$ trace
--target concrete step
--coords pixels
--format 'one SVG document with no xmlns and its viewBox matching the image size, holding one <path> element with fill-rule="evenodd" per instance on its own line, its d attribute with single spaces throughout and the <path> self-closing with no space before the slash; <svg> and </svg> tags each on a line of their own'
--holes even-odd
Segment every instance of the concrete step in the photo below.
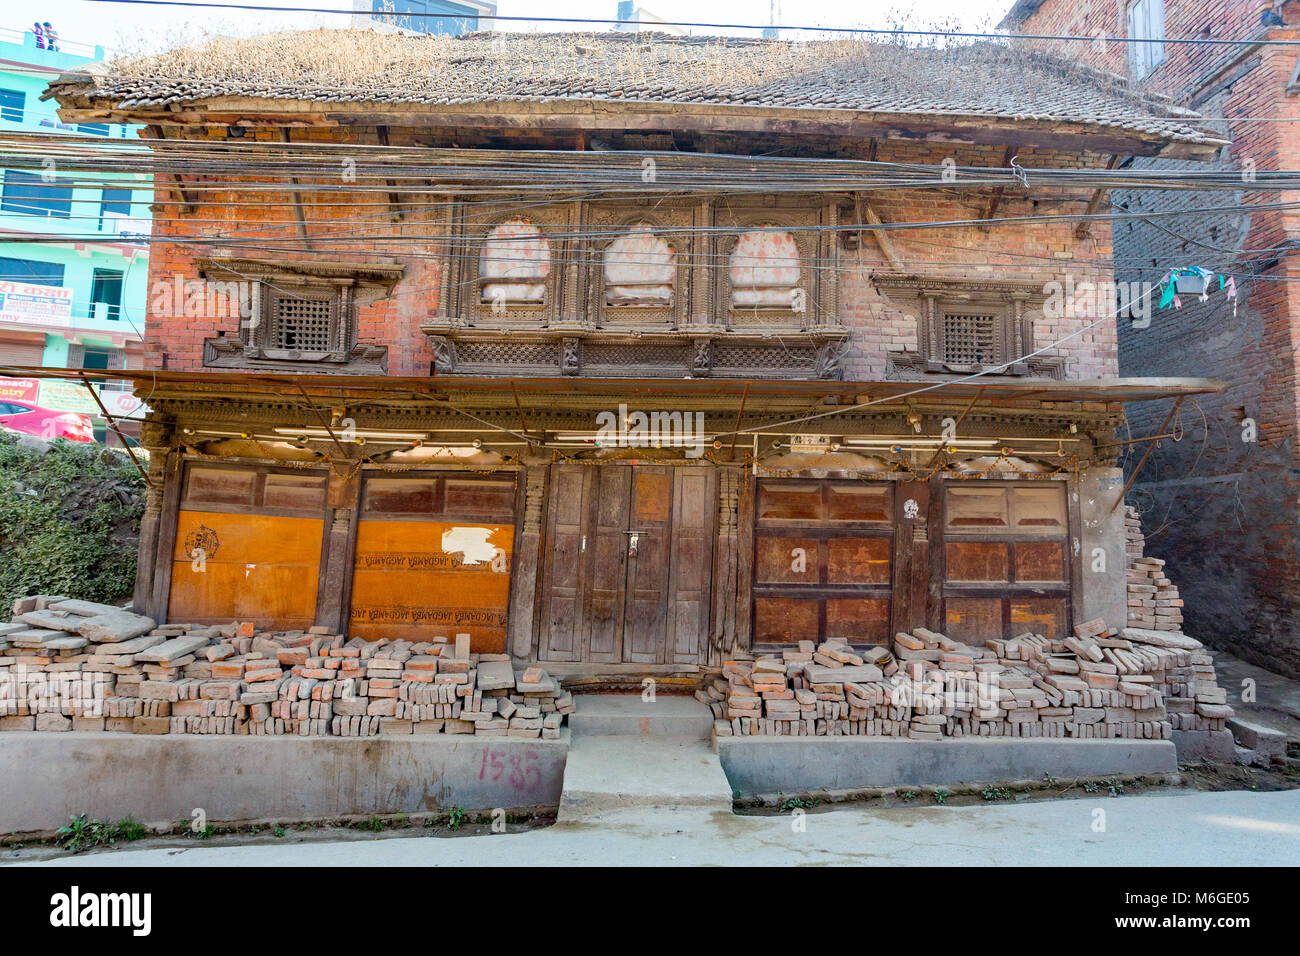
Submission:
<svg viewBox="0 0 1300 956">
<path fill-rule="evenodd" d="M 563 789 L 557 819 L 559 823 L 588 821 L 600 814 L 637 807 L 689 807 L 731 811 L 732 792 L 718 757 L 706 741 L 690 738 L 574 735 L 571 740 L 564 775 Z"/>
<path fill-rule="evenodd" d="M 597 736 L 625 736 L 655 738 L 686 738 L 704 740 L 709 739 L 713 721 L 712 711 L 705 704 L 692 697 L 659 695 L 652 701 L 643 701 L 639 694 L 574 694 L 576 712 L 568 718 L 573 738 Z"/>
</svg>

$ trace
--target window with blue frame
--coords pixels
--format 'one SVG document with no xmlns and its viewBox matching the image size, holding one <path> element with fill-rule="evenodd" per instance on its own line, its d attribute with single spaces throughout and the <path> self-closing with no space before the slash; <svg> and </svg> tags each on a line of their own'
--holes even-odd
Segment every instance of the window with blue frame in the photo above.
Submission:
<svg viewBox="0 0 1300 956">
<path fill-rule="evenodd" d="M 0 281 L 24 282 L 43 285 L 61 287 L 64 279 L 64 265 L 17 258 L 0 257 Z"/>
<path fill-rule="evenodd" d="M 31 215 L 62 218 L 70 218 L 73 188 L 69 185 L 43 182 L 39 175 L 5 170 L 3 190 L 0 194 L 0 210 Z"/>
<path fill-rule="evenodd" d="M 22 90 L 0 89 L 0 119 L 15 122 L 22 122 L 24 117 L 25 95 Z"/>
<path fill-rule="evenodd" d="M 100 220 L 99 227 L 101 231 L 105 231 L 106 219 L 111 216 L 118 216 L 129 217 L 131 213 L 131 203 L 132 191 L 128 188 L 103 188 L 101 192 Z"/>
<path fill-rule="evenodd" d="M 121 319 L 122 292 L 124 273 L 119 270 L 97 269 L 93 271 L 92 287 L 88 318 L 103 318 L 114 321 Z"/>
<path fill-rule="evenodd" d="M 386 22 L 403 29 L 433 34 L 455 36 L 478 30 L 479 11 L 474 8 L 442 0 L 372 0 L 372 10 Z"/>
</svg>

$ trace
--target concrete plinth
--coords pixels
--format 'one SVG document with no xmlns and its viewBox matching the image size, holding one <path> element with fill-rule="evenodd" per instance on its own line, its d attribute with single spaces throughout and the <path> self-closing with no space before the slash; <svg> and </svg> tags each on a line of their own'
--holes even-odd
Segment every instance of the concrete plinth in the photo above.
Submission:
<svg viewBox="0 0 1300 956">
<path fill-rule="evenodd" d="M 1236 745 L 1232 734 L 1229 730 L 1213 731 L 1192 731 L 1174 730 L 1172 739 L 1176 747 L 1179 762 L 1185 764 L 1195 763 L 1232 764 L 1236 762 Z"/>
<path fill-rule="evenodd" d="M 1060 778 L 1122 774 L 1173 773 L 1177 768 L 1174 743 L 1167 741 L 962 738 L 931 742 L 879 737 L 719 737 L 716 741 L 722 766 L 733 789 L 747 796 L 816 791 L 846 791 L 909 786 L 948 786 L 1042 779 L 1045 772 Z"/>
<path fill-rule="evenodd" d="M 210 823 L 328 819 L 354 815 L 436 812 L 455 806 L 468 810 L 551 808 L 559 805 L 568 742 L 442 735 L 379 736 L 370 738 L 143 735 L 73 732 L 0 734 L 0 834 L 53 830 L 82 812 L 96 819 L 116 820 L 129 816 L 147 825 L 188 819 L 201 808 Z"/>
</svg>

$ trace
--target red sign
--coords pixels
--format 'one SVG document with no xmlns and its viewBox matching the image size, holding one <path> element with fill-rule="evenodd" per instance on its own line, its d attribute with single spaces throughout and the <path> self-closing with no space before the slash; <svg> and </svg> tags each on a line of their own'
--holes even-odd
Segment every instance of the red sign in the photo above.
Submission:
<svg viewBox="0 0 1300 956">
<path fill-rule="evenodd" d="M 9 399 L 36 403 L 39 389 L 38 380 L 30 379 L 0 378 L 0 400 Z"/>
</svg>

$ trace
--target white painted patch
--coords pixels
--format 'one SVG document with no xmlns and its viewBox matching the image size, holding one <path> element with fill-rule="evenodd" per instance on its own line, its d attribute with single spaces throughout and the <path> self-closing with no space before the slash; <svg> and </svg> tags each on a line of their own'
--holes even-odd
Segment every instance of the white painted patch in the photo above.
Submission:
<svg viewBox="0 0 1300 956">
<path fill-rule="evenodd" d="M 488 539 L 494 533 L 492 529 L 480 527 L 455 527 L 443 532 L 441 543 L 442 550 L 447 553 L 463 553 L 463 563 L 467 565 L 475 565 L 492 561 L 497 553 L 497 547 L 488 543 Z"/>
</svg>

